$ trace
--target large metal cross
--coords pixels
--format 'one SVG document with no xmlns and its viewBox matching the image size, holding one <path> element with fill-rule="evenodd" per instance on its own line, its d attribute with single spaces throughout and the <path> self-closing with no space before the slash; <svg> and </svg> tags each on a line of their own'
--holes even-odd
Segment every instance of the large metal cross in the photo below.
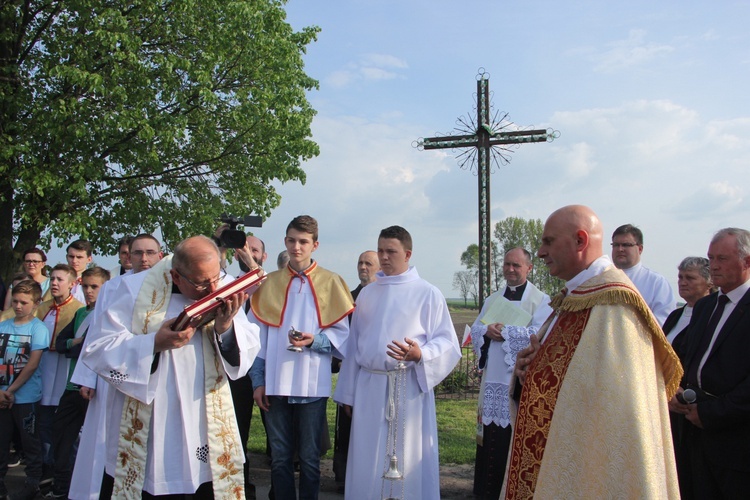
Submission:
<svg viewBox="0 0 750 500">
<path fill-rule="evenodd" d="M 491 163 L 507 164 L 510 158 L 503 152 L 510 152 L 511 148 L 523 143 L 550 142 L 559 136 L 559 132 L 548 129 L 503 131 L 514 124 L 507 120 L 507 114 L 490 116 L 489 74 L 480 68 L 477 77 L 477 111 L 476 120 L 459 118 L 458 123 L 460 127 L 457 131 L 465 134 L 420 139 L 414 146 L 424 150 L 443 149 L 472 148 L 459 154 L 457 158 L 462 169 L 477 164 L 478 186 L 479 237 L 479 307 L 489 295 L 491 290 L 491 228 L 490 205 L 490 179 Z"/>
</svg>

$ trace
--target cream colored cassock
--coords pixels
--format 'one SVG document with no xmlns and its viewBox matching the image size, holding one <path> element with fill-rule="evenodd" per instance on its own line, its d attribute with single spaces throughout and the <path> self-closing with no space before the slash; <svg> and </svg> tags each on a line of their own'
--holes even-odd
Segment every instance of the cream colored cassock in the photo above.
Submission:
<svg viewBox="0 0 750 500">
<path fill-rule="evenodd" d="M 82 357 L 84 363 L 112 386 L 107 395 L 108 418 L 106 472 L 114 478 L 120 432 L 118 424 L 120 420 L 126 395 L 148 404 L 154 402 L 150 426 L 144 490 L 154 495 L 193 493 L 202 484 L 212 480 L 210 465 L 201 459 L 208 444 L 204 388 L 204 368 L 201 333 L 197 332 L 186 346 L 160 353 L 157 367 L 152 374 L 154 334 L 136 335 L 130 332 L 136 298 L 148 271 L 122 281 L 117 290 L 117 296 L 109 308 L 102 313 L 98 338 L 90 343 Z M 234 317 L 234 332 L 240 353 L 240 366 L 231 366 L 222 358 L 224 370 L 230 378 L 235 379 L 247 373 L 260 347 L 257 326 L 250 324 L 242 313 Z M 178 293 L 172 293 L 165 318 L 175 318 L 191 301 Z"/>
<path fill-rule="evenodd" d="M 407 362 L 405 407 L 398 409 L 404 416 L 403 445 L 398 447 L 399 470 L 405 475 L 403 481 L 395 481 L 394 496 L 400 497 L 401 482 L 404 489 L 403 499 L 439 499 L 439 470 L 437 429 L 433 388 L 451 372 L 461 357 L 460 347 L 444 298 L 438 289 L 420 278 L 415 267 L 400 275 L 389 277 L 378 271 L 377 281 L 364 288 L 358 297 L 334 399 L 339 403 L 354 406 L 348 457 L 345 495 L 347 499 L 381 499 L 382 473 L 386 464 L 386 440 L 388 433 L 387 411 L 389 394 L 388 376 L 382 372 L 394 369 L 397 362 L 386 354 L 388 344 L 394 339 L 402 342 L 405 337 L 415 340 L 423 351 L 420 363 Z"/>
</svg>

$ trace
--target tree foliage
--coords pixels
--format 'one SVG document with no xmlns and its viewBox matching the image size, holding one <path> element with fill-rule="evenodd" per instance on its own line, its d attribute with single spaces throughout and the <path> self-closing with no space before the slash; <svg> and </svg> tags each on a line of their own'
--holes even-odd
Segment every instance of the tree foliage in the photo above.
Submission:
<svg viewBox="0 0 750 500">
<path fill-rule="evenodd" d="M 463 266 L 464 266 L 470 271 L 478 272 L 479 262 L 479 249 L 477 244 L 470 244 L 467 248 L 462 254 L 460 259 Z"/>
<path fill-rule="evenodd" d="M 509 217 L 496 223 L 494 230 L 495 239 L 491 242 L 492 254 L 494 286 L 493 291 L 499 289 L 504 283 L 502 275 L 502 266 L 504 254 L 509 250 L 518 247 L 526 248 L 532 255 L 533 268 L 527 279 L 551 296 L 555 294 L 564 286 L 564 282 L 550 275 L 543 261 L 535 255 L 540 245 L 544 226 L 541 219 L 532 219 L 528 220 L 517 217 Z M 478 245 L 470 244 L 461 256 L 461 264 L 466 267 L 466 271 L 460 271 L 454 274 L 454 288 L 461 290 L 458 284 L 460 279 L 457 275 L 462 272 L 474 272 L 478 283 Z"/>
<path fill-rule="evenodd" d="M 113 252 L 116 239 L 123 234 L 160 229 L 169 247 L 188 234 L 210 233 L 220 212 L 268 216 L 281 200 L 269 181 L 306 180 L 300 163 L 318 154 L 318 147 L 311 139 L 310 124 L 315 113 L 305 95 L 318 84 L 304 73 L 302 56 L 319 31 L 314 26 L 295 32 L 285 20 L 284 0 L 147 0 L 128 2 L 117 0 L 10 0 L 0 3 L 0 252 L 6 256 L 0 270 L 7 277 L 23 250 L 39 243 L 47 247 L 52 237 L 64 241 L 78 236 L 90 239 L 98 250 Z"/>
<path fill-rule="evenodd" d="M 538 288 L 551 296 L 555 294 L 564 286 L 564 282 L 550 275 L 543 260 L 537 257 L 536 253 L 540 246 L 544 227 L 542 219 L 525 219 L 517 217 L 508 217 L 496 223 L 494 233 L 501 255 L 503 255 L 509 250 L 516 247 L 523 247 L 532 254 L 533 267 L 527 279 L 535 284 Z"/>
</svg>

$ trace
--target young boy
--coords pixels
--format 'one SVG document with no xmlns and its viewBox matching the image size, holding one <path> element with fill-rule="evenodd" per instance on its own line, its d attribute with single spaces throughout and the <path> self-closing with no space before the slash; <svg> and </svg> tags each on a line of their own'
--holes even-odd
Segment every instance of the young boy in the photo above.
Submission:
<svg viewBox="0 0 750 500">
<path fill-rule="evenodd" d="M 110 277 L 110 272 L 100 267 L 94 267 L 84 271 L 82 275 L 82 287 L 87 304 L 76 312 L 73 322 L 73 328 L 63 330 L 55 341 L 55 347 L 58 353 L 69 359 L 68 380 L 54 417 L 53 428 L 53 446 L 55 463 L 54 484 L 52 491 L 52 498 L 68 498 L 73 462 L 74 464 L 73 450 L 86 414 L 88 402 L 80 393 L 81 387 L 72 383 L 70 379 L 75 369 L 90 322 L 89 314 L 93 311 L 101 288 Z"/>
<path fill-rule="evenodd" d="M 79 239 L 70 243 L 66 249 L 66 262 L 75 270 L 76 276 L 71 293 L 75 298 L 81 302 L 85 301 L 81 285 L 82 273 L 92 263 L 92 245 L 88 240 Z"/>
<path fill-rule="evenodd" d="M 18 282 L 12 291 L 12 304 L 16 318 L 0 322 L 0 499 L 7 499 L 7 490 L 4 481 L 9 453 L 10 443 L 14 427 L 20 431 L 22 443 L 26 458 L 26 479 L 23 491 L 13 498 L 33 499 L 38 493 L 42 470 L 42 455 L 38 429 L 36 422 L 36 412 L 42 393 L 42 379 L 37 369 L 43 352 L 49 347 L 49 331 L 41 321 L 35 317 L 35 311 L 41 300 L 42 291 L 38 283 L 31 280 Z"/>
<path fill-rule="evenodd" d="M 42 443 L 44 468 L 42 485 L 52 482 L 54 460 L 52 430 L 54 414 L 66 386 L 68 373 L 68 360 L 56 351 L 55 344 L 57 338 L 65 328 L 72 328 L 74 315 L 84 305 L 71 295 L 71 291 L 77 276 L 73 267 L 65 264 L 59 264 L 54 266 L 50 274 L 50 290 L 53 298 L 42 303 L 36 311 L 36 316 L 42 320 L 50 334 L 49 350 L 43 353 L 39 369 L 43 381 L 42 390 L 42 398 L 37 418 Z"/>
<path fill-rule="evenodd" d="M 320 446 L 327 400 L 331 393 L 331 353 L 342 346 L 348 335 L 348 315 L 355 308 L 348 287 L 340 276 L 319 266 L 311 255 L 319 246 L 317 220 L 304 214 L 295 218 L 288 225 L 284 242 L 290 257 L 288 267 L 269 274 L 265 283 L 251 297 L 251 313 L 247 316 L 260 326 L 261 349 L 250 371 L 256 404 L 266 413 L 266 426 L 271 447 L 272 467 L 272 481 L 276 498 L 296 498 L 294 471 L 294 452 L 298 452 L 300 463 L 300 498 L 316 498 L 320 487 Z"/>
</svg>

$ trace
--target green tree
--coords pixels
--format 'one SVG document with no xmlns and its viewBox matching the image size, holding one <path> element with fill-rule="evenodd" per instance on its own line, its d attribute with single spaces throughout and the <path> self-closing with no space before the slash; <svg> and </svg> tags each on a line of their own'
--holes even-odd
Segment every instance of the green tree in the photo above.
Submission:
<svg viewBox="0 0 750 500">
<path fill-rule="evenodd" d="M 0 256 L 0 275 L 7 277 L 18 264 L 21 251 L 37 244 L 48 246 L 52 237 L 64 241 L 79 236 L 91 239 L 98 251 L 114 251 L 115 239 L 123 234 L 160 229 L 169 247 L 188 234 L 210 233 L 220 212 L 268 216 L 281 199 L 269 181 L 306 180 L 300 163 L 318 154 L 318 147 L 311 139 L 310 124 L 315 113 L 306 98 L 307 91 L 317 88 L 317 82 L 304 73 L 302 55 L 319 30 L 313 26 L 295 32 L 285 20 L 284 0 L 144 0 L 135 2 L 90 0 L 8 0 L 0 3 Z"/>
<path fill-rule="evenodd" d="M 543 261 L 536 256 L 536 252 L 541 244 L 544 225 L 541 219 L 525 219 L 517 217 L 509 217 L 496 223 L 494 233 L 501 255 L 503 255 L 509 250 L 516 247 L 522 247 L 529 251 L 532 255 L 533 268 L 528 277 L 529 281 L 535 284 L 538 288 L 551 296 L 557 293 L 564 285 L 563 281 L 550 275 Z"/>
<path fill-rule="evenodd" d="M 477 244 L 470 244 L 467 248 L 461 255 L 460 260 L 462 265 L 466 267 L 468 271 L 470 271 L 478 273 L 479 261 L 479 250 Z"/>
</svg>

